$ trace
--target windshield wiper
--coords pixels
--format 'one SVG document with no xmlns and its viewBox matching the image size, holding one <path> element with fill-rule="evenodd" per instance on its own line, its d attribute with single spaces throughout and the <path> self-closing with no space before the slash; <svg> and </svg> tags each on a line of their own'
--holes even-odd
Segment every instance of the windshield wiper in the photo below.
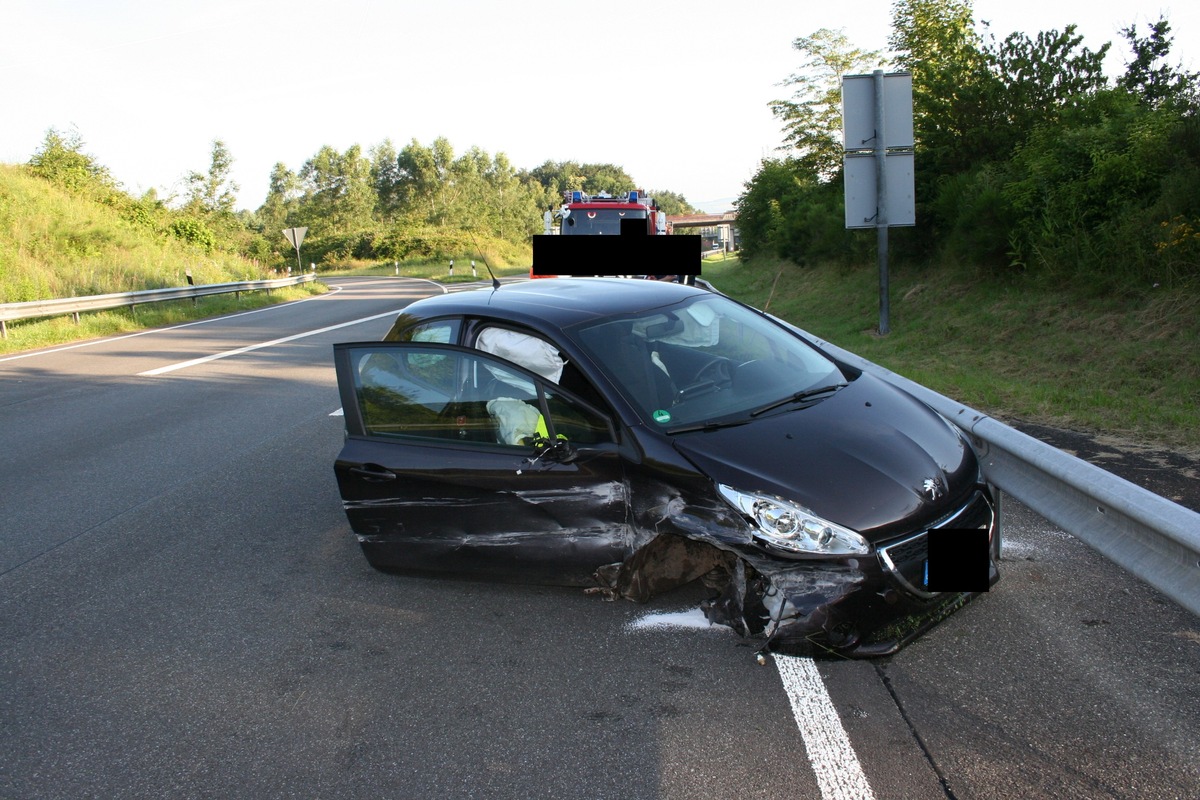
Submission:
<svg viewBox="0 0 1200 800">
<path fill-rule="evenodd" d="M 669 435 L 699 431 L 709 431 L 732 427 L 748 423 L 749 419 L 740 418 L 732 420 L 720 422 L 706 422 L 683 426 L 667 430 L 666 433 Z"/>
<path fill-rule="evenodd" d="M 837 383 L 819 387 L 803 390 L 750 412 L 750 417 L 756 417 L 762 414 L 788 404 L 803 401 L 824 393 L 835 391 L 847 385 L 846 383 Z"/>
</svg>

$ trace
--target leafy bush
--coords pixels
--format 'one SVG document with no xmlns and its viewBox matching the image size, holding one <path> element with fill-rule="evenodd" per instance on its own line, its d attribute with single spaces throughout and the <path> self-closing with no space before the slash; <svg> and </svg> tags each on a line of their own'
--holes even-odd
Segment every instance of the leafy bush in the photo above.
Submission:
<svg viewBox="0 0 1200 800">
<path fill-rule="evenodd" d="M 52 128 L 47 131 L 42 146 L 30 160 L 29 165 L 34 174 L 74 194 L 92 194 L 104 197 L 117 190 L 117 186 L 108 171 L 91 156 L 82 152 L 83 142 L 78 133 L 63 134 Z"/>
<path fill-rule="evenodd" d="M 1196 176 L 1200 164 L 1171 143 L 1184 122 L 1173 110 L 1148 108 L 1126 92 L 1116 91 L 1097 97 L 1089 110 L 1093 119 L 1069 119 L 1060 124 L 1038 128 L 1012 160 L 1003 196 L 1015 214 L 1011 238 L 1015 259 L 1059 279 L 1083 279 L 1092 284 L 1105 285 L 1166 279 L 1156 244 L 1158 224 L 1195 203 L 1181 197 L 1178 175 Z"/>
<path fill-rule="evenodd" d="M 169 227 L 170 234 L 183 241 L 201 248 L 206 252 L 212 252 L 217 246 L 216 239 L 211 229 L 202 221 L 194 217 L 183 216 L 173 221 Z"/>
</svg>

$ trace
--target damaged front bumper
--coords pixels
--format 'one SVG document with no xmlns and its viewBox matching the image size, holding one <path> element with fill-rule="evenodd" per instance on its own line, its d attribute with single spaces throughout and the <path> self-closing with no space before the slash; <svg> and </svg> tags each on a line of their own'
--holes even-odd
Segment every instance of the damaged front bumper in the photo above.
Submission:
<svg viewBox="0 0 1200 800">
<path fill-rule="evenodd" d="M 730 627 L 744 637 L 760 642 L 763 650 L 822 652 L 842 657 L 865 658 L 892 654 L 968 603 L 980 592 L 923 592 L 919 575 L 927 558 L 927 530 L 916 534 L 889 539 L 864 556 L 823 560 L 783 558 L 756 545 L 716 546 L 710 537 L 703 541 L 676 535 L 658 535 L 622 563 L 596 573 L 605 593 L 641 602 L 692 580 L 702 580 L 716 595 L 701 606 L 710 622 Z M 989 586 L 998 582 L 998 524 L 989 495 L 980 491 L 957 512 L 933 527 L 988 527 L 993 546 L 989 561 Z"/>
<path fill-rule="evenodd" d="M 816 651 L 844 657 L 858 658 L 891 655 L 978 596 L 978 592 L 939 593 L 920 598 L 890 584 L 882 575 L 848 566 L 835 570 L 826 565 L 805 565 L 764 576 L 746 565 L 741 569 L 745 575 L 730 582 L 729 591 L 707 605 L 705 611 L 711 621 L 728 625 L 745 635 L 763 639 L 763 649 Z M 990 570 L 990 584 L 999 578 L 994 562 Z"/>
</svg>

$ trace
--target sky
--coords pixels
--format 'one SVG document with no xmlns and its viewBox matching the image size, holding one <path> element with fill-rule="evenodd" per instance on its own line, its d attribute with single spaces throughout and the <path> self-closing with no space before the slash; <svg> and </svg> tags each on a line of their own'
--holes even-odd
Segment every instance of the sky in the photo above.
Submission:
<svg viewBox="0 0 1200 800">
<path fill-rule="evenodd" d="M 445 136 L 458 154 L 472 147 L 506 155 L 515 167 L 532 169 L 548 160 L 620 164 L 644 190 L 672 190 L 709 213 L 729 209 L 763 159 L 780 155 L 781 131 L 767 104 L 791 94 L 781 84 L 803 60 L 791 43 L 822 28 L 840 30 L 861 50 L 886 50 L 893 0 L 853 0 L 837 3 L 806 0 L 661 0 L 647 3 L 426 0 L 2 0 L 0 18 L 5 44 L 0 51 L 0 163 L 26 163 L 51 129 L 78 134 L 89 152 L 134 196 L 153 188 L 163 197 L 182 194 L 187 173 L 209 171 L 213 140 L 222 140 L 232 156 L 238 208 L 256 209 L 266 196 L 271 168 L 280 161 L 296 172 L 326 144 L 342 152 L 356 143 L 366 152 L 389 138 L 398 150 L 413 139 L 425 145 Z M 1171 61 L 1200 72 L 1200 3 L 1136 3 L 1106 0 L 974 0 L 974 12 L 1000 39 L 1015 30 L 1030 34 L 1076 24 L 1087 48 L 1113 42 L 1106 73 L 1120 75 L 1130 55 L 1119 30 L 1167 17 L 1175 40 Z"/>
</svg>

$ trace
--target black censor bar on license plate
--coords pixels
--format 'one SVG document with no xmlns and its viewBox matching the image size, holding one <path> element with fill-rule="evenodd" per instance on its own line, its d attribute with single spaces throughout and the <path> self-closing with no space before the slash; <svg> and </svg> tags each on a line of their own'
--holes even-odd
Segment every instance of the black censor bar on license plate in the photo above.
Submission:
<svg viewBox="0 0 1200 800">
<path fill-rule="evenodd" d="M 656 274 L 699 275 L 701 270 L 702 236 L 689 234 L 660 236 L 642 235 L 533 235 L 533 259 L 532 274 L 536 276 L 555 275 L 580 277 L 625 274 Z"/>
<path fill-rule="evenodd" d="M 927 557 L 924 580 L 926 590 L 930 592 L 985 592 L 989 590 L 990 543 L 987 528 L 958 529 L 944 528 L 930 530 L 927 539 Z"/>
</svg>

